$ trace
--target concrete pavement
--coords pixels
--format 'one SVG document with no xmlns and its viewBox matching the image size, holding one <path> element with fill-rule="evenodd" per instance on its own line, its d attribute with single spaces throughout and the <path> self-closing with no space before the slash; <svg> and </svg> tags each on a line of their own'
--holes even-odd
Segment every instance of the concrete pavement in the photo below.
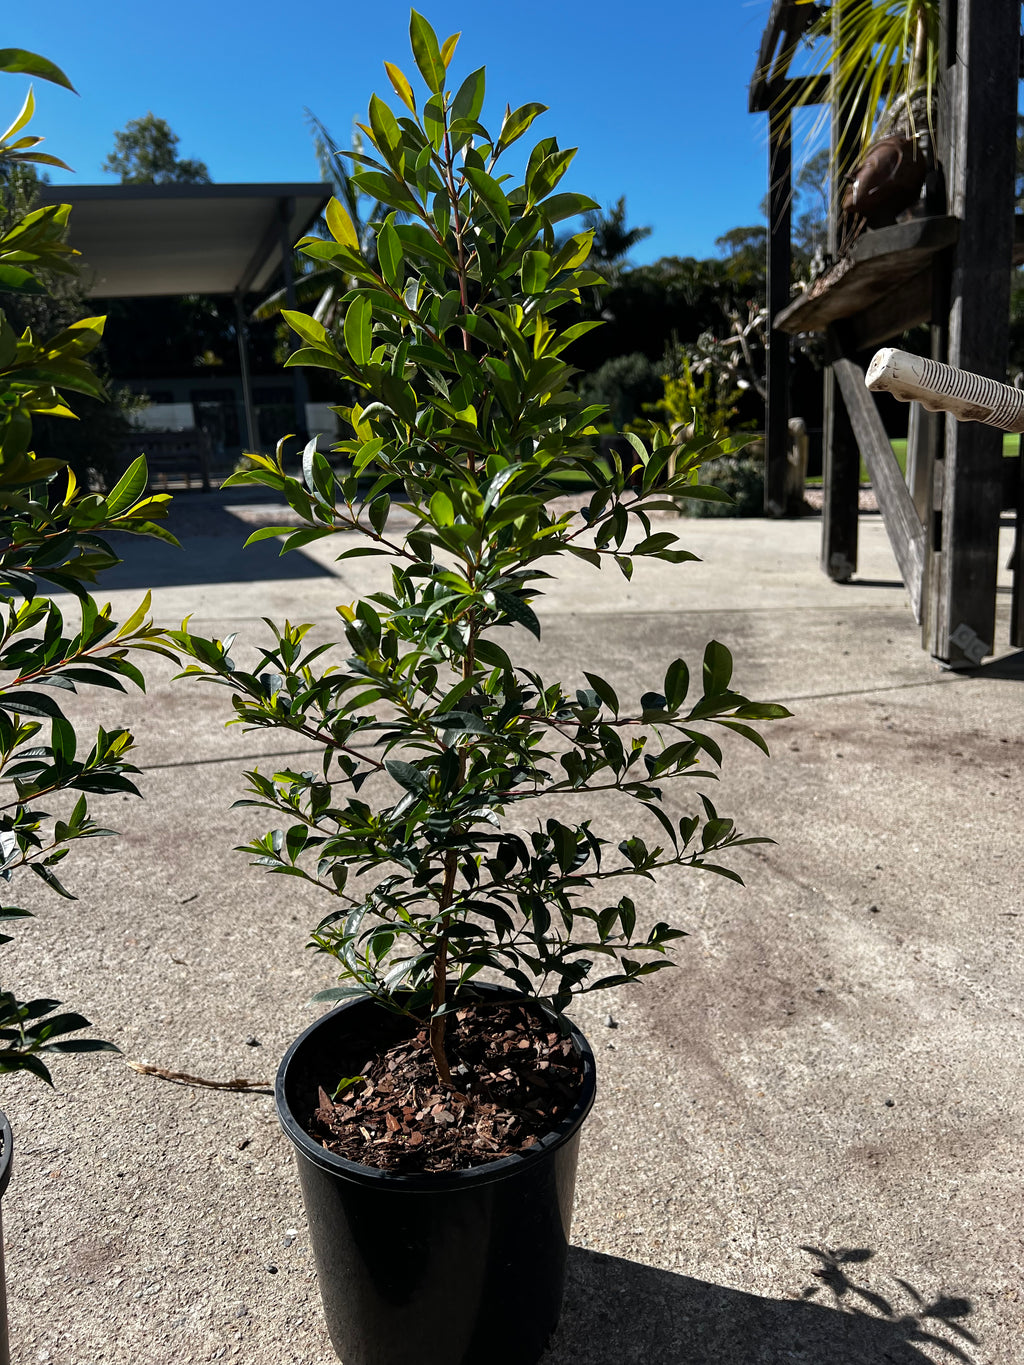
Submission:
<svg viewBox="0 0 1024 1365">
<path fill-rule="evenodd" d="M 863 1365 L 965 1360 L 975 1365 L 1017 1365 L 1024 1358 L 1020 1151 L 1024 1114 L 1021 929 L 1024 666 L 1003 642 L 996 660 L 970 674 L 945 674 L 924 654 L 878 517 L 862 517 L 860 579 L 840 588 L 817 570 L 818 522 L 681 522 L 701 565 L 640 566 L 632 583 L 573 562 L 542 604 L 543 644 L 526 648 L 551 676 L 575 677 L 584 666 L 631 688 L 656 686 L 676 653 L 697 661 L 712 636 L 733 648 L 741 689 L 789 705 L 795 717 L 770 727 L 771 761 L 739 741 L 729 747 L 716 803 L 745 829 L 777 840 L 742 855 L 746 888 L 694 873 L 663 880 L 642 910 L 688 929 L 676 967 L 635 988 L 586 998 L 575 1011 L 599 1058 L 599 1099 L 583 1135 L 566 1314 L 544 1365 Z M 56 1059 L 56 1094 L 30 1079 L 5 1079 L 1 1101 L 15 1128 L 15 1171 L 3 1208 L 14 1360 L 59 1365 L 240 1361 L 253 1365 L 326 1365 L 334 1359 L 323 1328 L 293 1163 L 267 1096 L 179 1087 L 129 1070 L 125 1058 L 212 1078 L 270 1079 L 289 1040 L 312 1018 L 306 999 L 331 979 L 327 964 L 303 948 L 321 907 L 297 881 L 260 876 L 232 846 L 262 827 L 258 813 L 232 809 L 245 767 L 291 761 L 282 736 L 224 731 L 228 693 L 178 681 L 158 664 L 147 697 L 83 696 L 74 703 L 90 723 L 127 723 L 136 732 L 145 800 L 97 803 L 121 838 L 86 842 L 66 864 L 75 904 L 35 897 L 40 912 L 4 951 L 9 983 L 80 1008 L 125 1055 Z M 352 600 L 383 572 L 372 560 L 334 565 L 322 544 L 278 561 L 273 544 L 241 552 L 245 531 L 264 514 L 234 494 L 180 500 L 183 554 L 136 542 L 111 584 L 116 614 L 153 583 L 155 616 L 170 625 L 190 611 L 199 630 L 257 643 L 264 614 L 335 628 L 335 603 Z M 615 803 L 603 803 L 594 820 L 616 821 Z"/>
</svg>

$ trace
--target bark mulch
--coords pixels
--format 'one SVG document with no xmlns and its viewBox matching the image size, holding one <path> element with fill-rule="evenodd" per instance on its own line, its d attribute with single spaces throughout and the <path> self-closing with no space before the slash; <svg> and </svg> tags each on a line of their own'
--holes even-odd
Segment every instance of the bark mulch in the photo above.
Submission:
<svg viewBox="0 0 1024 1365">
<path fill-rule="evenodd" d="M 381 1051 L 367 1051 L 365 1064 L 357 1067 L 359 1078 L 333 1100 L 322 1087 L 309 1132 L 328 1149 L 351 1161 L 402 1174 L 454 1171 L 494 1161 L 529 1149 L 559 1124 L 575 1105 L 582 1081 L 582 1063 L 571 1042 L 551 1022 L 519 1004 L 470 1004 L 451 1012 L 447 1026 L 446 1049 L 455 1089 L 440 1083 L 429 1049 L 427 1027 L 418 1028 L 410 1021 L 406 1034 Z M 359 1041 L 372 1050 L 372 1038 Z"/>
</svg>

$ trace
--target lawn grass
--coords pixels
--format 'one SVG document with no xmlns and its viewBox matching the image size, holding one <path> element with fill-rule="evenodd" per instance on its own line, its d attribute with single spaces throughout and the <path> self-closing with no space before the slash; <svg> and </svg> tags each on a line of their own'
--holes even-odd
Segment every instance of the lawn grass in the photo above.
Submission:
<svg viewBox="0 0 1024 1365">
<path fill-rule="evenodd" d="M 907 438 L 891 438 L 891 444 L 900 469 L 905 477 L 906 465 Z M 1014 434 L 1004 434 L 1003 441 L 1003 456 L 1007 458 L 1017 456 L 1020 450 L 1021 436 Z M 865 463 L 862 458 L 860 466 L 860 480 L 862 484 L 870 483 L 870 476 Z M 820 487 L 822 483 L 821 475 L 806 479 L 807 486 Z"/>
</svg>

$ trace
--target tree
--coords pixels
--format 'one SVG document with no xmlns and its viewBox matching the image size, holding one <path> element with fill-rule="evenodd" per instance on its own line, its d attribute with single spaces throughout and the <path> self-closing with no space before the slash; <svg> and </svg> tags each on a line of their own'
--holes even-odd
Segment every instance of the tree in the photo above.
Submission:
<svg viewBox="0 0 1024 1365">
<path fill-rule="evenodd" d="M 590 260 L 593 269 L 604 275 L 609 284 L 618 278 L 633 247 L 651 235 L 653 229 L 649 226 L 626 228 L 626 196 L 620 196 L 616 203 L 603 214 L 599 209 L 583 215 L 583 222 L 586 229 L 593 232 Z"/>
<path fill-rule="evenodd" d="M 715 239 L 716 248 L 725 262 L 727 276 L 734 289 L 760 298 L 764 296 L 768 229 L 762 224 L 732 228 Z"/>
<path fill-rule="evenodd" d="M 202 184 L 212 183 L 206 163 L 190 159 L 178 159 L 177 148 L 180 140 L 165 120 L 157 117 L 150 111 L 143 117 L 129 121 L 123 130 L 114 133 L 115 147 L 102 166 L 103 172 L 120 176 L 121 184 L 165 184 L 169 183 Z"/>
<path fill-rule="evenodd" d="M 88 685 L 125 692 L 127 683 L 144 687 L 143 675 L 127 655 L 135 649 L 165 651 L 147 615 L 149 598 L 120 626 L 89 593 L 98 573 L 120 561 L 105 537 L 112 532 L 154 535 L 178 543 L 151 519 L 165 515 L 167 494 L 146 495 L 146 461 L 136 460 L 106 498 L 85 494 L 64 459 L 42 456 L 33 443 L 35 418 L 76 418 L 65 395 L 100 400 L 103 388 L 86 358 L 101 342 L 103 317 L 79 317 L 53 332 L 17 331 L 6 316 L 13 302 L 43 297 L 53 277 L 74 276 L 76 268 L 66 237 L 70 208 L 67 204 L 20 210 L 0 225 L 0 514 L 0 920 L 5 928 L 33 912 L 13 902 L 12 884 L 31 882 L 30 873 L 61 898 L 75 899 L 63 884 L 63 861 L 75 842 L 110 834 L 90 815 L 89 802 L 94 795 L 139 794 L 132 779 L 139 770 L 127 759 L 134 743 L 128 730 L 99 728 L 93 743 L 66 713 L 60 699 Z M 7 988 L 0 990 L 0 1075 L 23 1069 L 51 1081 L 44 1054 L 109 1050 L 112 1046 L 94 1038 L 68 1038 L 88 1026 L 88 1020 L 49 998 L 22 1000 Z M 34 162 L 62 166 L 57 159 L 34 150 L 40 138 L 20 135 L 33 114 L 31 90 L 19 115 L 0 139 L 0 161 L 8 168 Z M 0 50 L 0 71 L 29 73 L 73 89 L 61 71 L 45 59 L 18 49 Z M 11 934 L 1 933 L 0 946 L 11 942 Z M 0 1352 L 7 1339 L 0 1325 Z"/>
<path fill-rule="evenodd" d="M 321 748 L 319 772 L 249 773 L 250 803 L 283 824 L 245 846 L 259 865 L 315 883 L 335 901 L 313 935 L 318 949 L 337 958 L 342 983 L 317 999 L 367 995 L 406 1014 L 419 1005 L 429 1011 L 429 1043 L 441 1086 L 456 1086 L 445 1049 L 450 980 L 461 989 L 484 967 L 561 1011 L 576 994 L 636 980 L 663 966 L 665 945 L 679 934 L 663 922 L 639 932 L 634 904 L 617 887 L 662 867 L 697 867 L 727 876 L 717 856 L 744 841 L 705 796 L 697 813 L 675 824 L 661 808 L 663 784 L 721 755 L 702 730 L 717 723 L 764 747 L 746 721 L 785 716 L 784 708 L 751 702 L 731 690 L 732 659 L 722 644 L 708 644 L 702 668 L 703 696 L 686 704 L 690 673 L 680 659 L 669 664 L 663 689 L 623 702 L 597 673 L 580 689 L 515 665 L 498 638 L 506 627 L 542 637 L 534 606 L 560 555 L 617 566 L 628 580 L 637 558 L 680 564 L 692 558 L 671 532 L 652 533 L 648 512 L 673 498 L 713 496 L 696 485 L 700 463 L 728 448 L 702 438 L 630 443 L 628 462 L 601 468 L 589 442 L 601 409 L 587 406 L 571 390 L 572 369 L 561 357 L 584 323 L 561 331 L 556 312 L 592 283 L 589 230 L 557 244 L 554 226 L 596 206 L 578 193 L 555 192 L 575 153 L 547 136 L 530 153 L 521 185 L 495 167 L 545 107 L 535 103 L 507 111 L 497 137 L 478 123 L 485 93 L 482 68 L 449 95 L 447 69 L 456 38 L 441 46 L 429 24 L 413 10 L 412 45 L 430 92 L 421 118 L 407 76 L 388 65 L 393 86 L 412 119 L 371 97 L 371 155 L 363 155 L 352 178 L 411 219 L 378 225 L 374 258 L 364 257 L 355 225 L 338 200 L 326 210 L 333 241 L 304 238 L 302 249 L 359 283 L 348 294 L 340 344 L 311 316 L 288 309 L 284 317 L 302 343 L 288 361 L 341 373 L 362 395 L 342 416 L 350 433 L 333 448 L 351 470 L 337 473 L 311 441 L 304 454 L 302 481 L 286 475 L 279 457 L 252 456 L 252 469 L 228 481 L 271 488 L 299 514 L 302 527 L 261 527 L 257 539 L 286 535 L 285 549 L 345 531 L 367 538 L 340 554 L 392 557 L 391 591 L 339 609 L 352 658 L 324 663 L 328 642 L 310 646 L 305 625 L 276 627 L 255 673 L 238 671 L 225 643 L 177 631 L 168 636 L 197 661 L 185 670 L 231 689 L 235 724 L 285 730 Z M 593 830 L 586 793 L 616 791 L 658 822 L 657 842 Z M 527 833 L 528 804 L 555 792 L 584 798 L 568 826 L 544 812 Z M 565 475 L 597 486 L 580 520 L 552 505 Z M 387 525 L 393 496 L 415 517 L 402 540 Z M 360 500 L 359 474 L 375 481 Z"/>
</svg>

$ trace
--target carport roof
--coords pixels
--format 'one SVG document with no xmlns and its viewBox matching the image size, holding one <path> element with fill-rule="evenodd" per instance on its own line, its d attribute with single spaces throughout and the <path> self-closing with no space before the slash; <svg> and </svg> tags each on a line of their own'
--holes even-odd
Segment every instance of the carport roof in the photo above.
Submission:
<svg viewBox="0 0 1024 1365">
<path fill-rule="evenodd" d="M 69 242 L 81 252 L 88 293 L 102 298 L 193 294 L 243 294 L 265 290 L 282 262 L 282 243 L 294 244 L 310 228 L 331 197 L 331 186 L 318 183 L 294 184 L 205 184 L 45 186 L 42 202 L 72 204 Z"/>
</svg>

